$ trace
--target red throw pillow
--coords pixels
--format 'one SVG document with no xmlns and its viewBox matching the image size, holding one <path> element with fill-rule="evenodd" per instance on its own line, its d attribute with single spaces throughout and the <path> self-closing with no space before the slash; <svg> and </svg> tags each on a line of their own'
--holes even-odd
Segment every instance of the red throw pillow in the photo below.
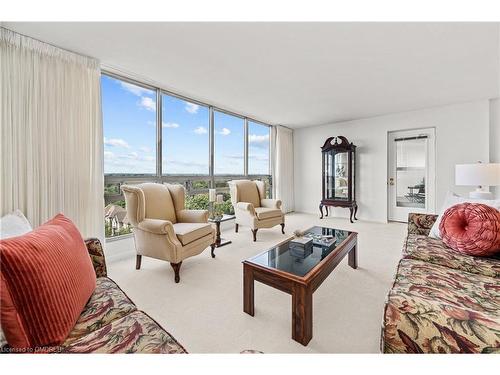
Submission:
<svg viewBox="0 0 500 375">
<path fill-rule="evenodd" d="M 490 256 L 500 251 L 500 211 L 492 207 L 483 204 L 471 203 L 461 203 L 453 206 L 446 210 L 439 227 L 442 237 L 443 242 L 452 249 L 464 254 L 476 256 Z"/>
<path fill-rule="evenodd" d="M 33 231 L 21 236 L 0 240 L 1 285 L 0 314 L 2 327 L 9 346 L 16 348 L 29 348 L 58 345 L 64 341 L 73 327 L 95 288 L 96 276 L 84 242 L 78 230 L 72 222 L 61 213 Z"/>
</svg>

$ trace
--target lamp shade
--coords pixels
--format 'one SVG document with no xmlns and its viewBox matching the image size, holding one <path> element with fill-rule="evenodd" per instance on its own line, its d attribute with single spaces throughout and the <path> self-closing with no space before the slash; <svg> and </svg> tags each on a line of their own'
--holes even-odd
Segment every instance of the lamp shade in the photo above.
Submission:
<svg viewBox="0 0 500 375">
<path fill-rule="evenodd" d="M 476 163 L 474 164 L 457 164 L 455 170 L 455 181 L 456 185 L 471 186 L 493 186 L 500 185 L 500 163 Z"/>
</svg>

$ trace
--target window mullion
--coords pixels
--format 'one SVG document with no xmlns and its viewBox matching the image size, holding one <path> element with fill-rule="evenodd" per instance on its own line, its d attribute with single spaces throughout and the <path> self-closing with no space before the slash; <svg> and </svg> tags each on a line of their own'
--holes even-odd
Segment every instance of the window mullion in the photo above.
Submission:
<svg viewBox="0 0 500 375">
<path fill-rule="evenodd" d="M 159 181 L 161 182 L 162 170 L 162 95 L 160 89 L 156 89 L 156 118 L 157 134 L 156 157 L 156 174 Z"/>
<path fill-rule="evenodd" d="M 214 109 L 211 105 L 209 108 L 209 171 L 211 186 L 213 188 L 215 188 L 214 173 L 215 175 L 215 164 L 214 166 L 215 158 L 215 140 L 214 117 Z"/>
<path fill-rule="evenodd" d="M 246 117 L 244 120 L 244 175 L 247 176 L 248 176 L 248 120 Z"/>
</svg>

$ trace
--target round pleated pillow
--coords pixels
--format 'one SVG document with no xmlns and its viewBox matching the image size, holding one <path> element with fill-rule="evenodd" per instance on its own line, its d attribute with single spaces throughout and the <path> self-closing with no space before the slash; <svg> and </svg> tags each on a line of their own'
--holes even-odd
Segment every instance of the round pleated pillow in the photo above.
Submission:
<svg viewBox="0 0 500 375">
<path fill-rule="evenodd" d="M 500 211 L 492 207 L 483 204 L 471 203 L 461 203 L 453 206 L 446 210 L 444 214 L 439 227 L 443 242 L 449 247 L 463 254 L 475 256 L 491 256 L 500 251 Z"/>
</svg>

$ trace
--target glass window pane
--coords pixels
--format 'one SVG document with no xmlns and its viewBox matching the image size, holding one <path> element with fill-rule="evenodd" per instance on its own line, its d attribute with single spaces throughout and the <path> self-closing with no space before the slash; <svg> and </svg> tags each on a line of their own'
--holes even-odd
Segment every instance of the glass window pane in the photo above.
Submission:
<svg viewBox="0 0 500 375">
<path fill-rule="evenodd" d="M 214 111 L 214 118 L 215 146 L 215 174 L 234 175 L 240 175 L 244 174 L 244 119 L 220 112 Z"/>
<path fill-rule="evenodd" d="M 155 91 L 107 76 L 102 74 L 101 82 L 104 143 L 104 174 L 156 174 L 156 95 Z"/>
<path fill-rule="evenodd" d="M 162 99 L 162 173 L 170 175 L 205 175 L 209 174 L 209 111 L 208 107 L 203 106 L 188 102 L 178 98 L 163 94 Z"/>
<path fill-rule="evenodd" d="M 426 182 L 425 183 L 426 167 L 426 148 L 427 138 L 421 138 L 419 139 L 413 139 L 396 141 L 396 189 L 397 193 L 396 200 L 397 207 L 406 207 L 425 208 Z"/>
<path fill-rule="evenodd" d="M 248 173 L 251 175 L 265 175 L 270 174 L 269 168 L 270 134 L 270 127 L 264 125 L 249 121 L 248 126 Z"/>
<path fill-rule="evenodd" d="M 116 183 L 111 184 L 106 182 L 104 190 L 105 206 L 104 210 L 105 222 L 105 238 L 129 234 L 131 233 L 131 225 L 128 220 L 127 213 L 125 209 L 125 201 L 120 189 L 120 185 Z"/>
</svg>

